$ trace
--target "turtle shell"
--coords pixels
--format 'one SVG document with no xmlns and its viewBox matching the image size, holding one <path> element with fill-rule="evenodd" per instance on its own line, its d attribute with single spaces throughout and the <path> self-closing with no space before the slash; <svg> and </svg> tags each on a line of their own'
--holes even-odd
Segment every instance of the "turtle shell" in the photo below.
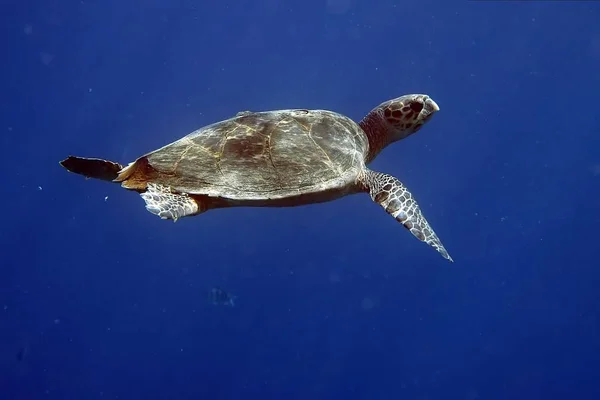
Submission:
<svg viewBox="0 0 600 400">
<path fill-rule="evenodd" d="M 152 173 L 148 175 L 149 181 L 167 186 L 179 192 L 238 200 L 282 199 L 301 195 L 331 191 L 342 191 L 346 188 L 350 188 L 365 165 L 365 156 L 368 151 L 368 139 L 358 124 L 341 114 L 324 110 L 278 110 L 265 112 L 243 112 L 230 119 L 204 127 L 172 143 L 145 155 L 136 162 L 145 159 Z"/>
</svg>

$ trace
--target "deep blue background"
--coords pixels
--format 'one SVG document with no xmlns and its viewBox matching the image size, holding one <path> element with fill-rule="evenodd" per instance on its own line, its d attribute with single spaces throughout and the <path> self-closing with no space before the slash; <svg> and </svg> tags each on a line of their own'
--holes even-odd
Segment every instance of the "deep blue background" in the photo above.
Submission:
<svg viewBox="0 0 600 400">
<path fill-rule="evenodd" d="M 201 2 L 188 0 L 5 1 L 1 4 L 0 125 L 1 136 L 0 291 L 0 399 L 408 399 L 600 399 L 600 262 L 598 258 L 600 211 L 600 2 L 541 2 L 286 0 Z M 62 169 L 57 162 L 69 154 L 103 157 L 126 163 L 193 130 L 247 109 L 256 111 L 292 107 L 333 109 L 359 121 L 377 103 L 407 93 L 428 93 L 442 109 L 419 134 L 386 149 L 372 167 L 396 175 L 410 188 L 456 262 L 452 265 L 418 241 L 363 194 L 326 204 L 287 209 L 223 209 L 172 224 L 148 214 L 139 196 L 104 182 L 87 181 Z M 216 307 L 207 302 L 207 289 L 219 285 L 239 296 L 235 308 Z"/>
</svg>

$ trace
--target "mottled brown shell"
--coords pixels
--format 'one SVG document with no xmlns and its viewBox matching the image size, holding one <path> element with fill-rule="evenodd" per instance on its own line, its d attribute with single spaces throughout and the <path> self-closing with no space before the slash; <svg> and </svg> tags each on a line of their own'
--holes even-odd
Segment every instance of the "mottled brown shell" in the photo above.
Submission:
<svg viewBox="0 0 600 400">
<path fill-rule="evenodd" d="M 143 156 L 132 166 L 143 167 L 147 172 L 148 181 L 161 184 L 180 192 L 239 200 L 283 199 L 313 193 L 342 191 L 346 188 L 351 188 L 362 169 L 369 145 L 366 135 L 354 121 L 338 113 L 322 110 L 280 110 L 265 112 L 243 112 L 233 118 L 204 127 L 166 146 Z"/>
</svg>

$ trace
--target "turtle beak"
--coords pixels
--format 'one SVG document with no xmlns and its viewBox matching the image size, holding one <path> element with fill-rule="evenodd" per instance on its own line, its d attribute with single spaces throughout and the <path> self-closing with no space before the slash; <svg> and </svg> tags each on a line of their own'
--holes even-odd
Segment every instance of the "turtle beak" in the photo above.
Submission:
<svg viewBox="0 0 600 400">
<path fill-rule="evenodd" d="M 426 97 L 425 101 L 424 99 L 425 108 L 429 109 L 430 114 L 431 113 L 439 111 L 440 109 L 437 103 L 429 97 Z"/>
<path fill-rule="evenodd" d="M 437 103 L 427 95 L 421 95 L 423 96 L 419 99 L 423 107 L 422 111 L 420 112 L 421 116 L 428 116 L 440 110 L 440 109 Z"/>
</svg>

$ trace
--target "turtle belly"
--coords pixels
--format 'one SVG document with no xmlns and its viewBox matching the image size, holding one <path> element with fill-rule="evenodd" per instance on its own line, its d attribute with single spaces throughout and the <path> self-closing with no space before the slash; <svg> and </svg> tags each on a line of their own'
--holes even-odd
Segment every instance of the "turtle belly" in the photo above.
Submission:
<svg viewBox="0 0 600 400">
<path fill-rule="evenodd" d="M 348 195 L 357 193 L 361 190 L 355 183 L 355 179 L 350 180 L 335 182 L 328 182 L 324 185 L 319 185 L 307 188 L 294 194 L 290 192 L 280 193 L 275 193 L 271 196 L 260 193 L 255 198 L 250 198 L 246 195 L 242 198 L 237 196 L 232 198 L 220 196 L 218 199 L 222 201 L 223 206 L 232 207 L 293 207 L 303 205 L 323 203 L 333 201 Z M 219 205 L 220 201 L 216 201 L 214 205 Z"/>
</svg>

